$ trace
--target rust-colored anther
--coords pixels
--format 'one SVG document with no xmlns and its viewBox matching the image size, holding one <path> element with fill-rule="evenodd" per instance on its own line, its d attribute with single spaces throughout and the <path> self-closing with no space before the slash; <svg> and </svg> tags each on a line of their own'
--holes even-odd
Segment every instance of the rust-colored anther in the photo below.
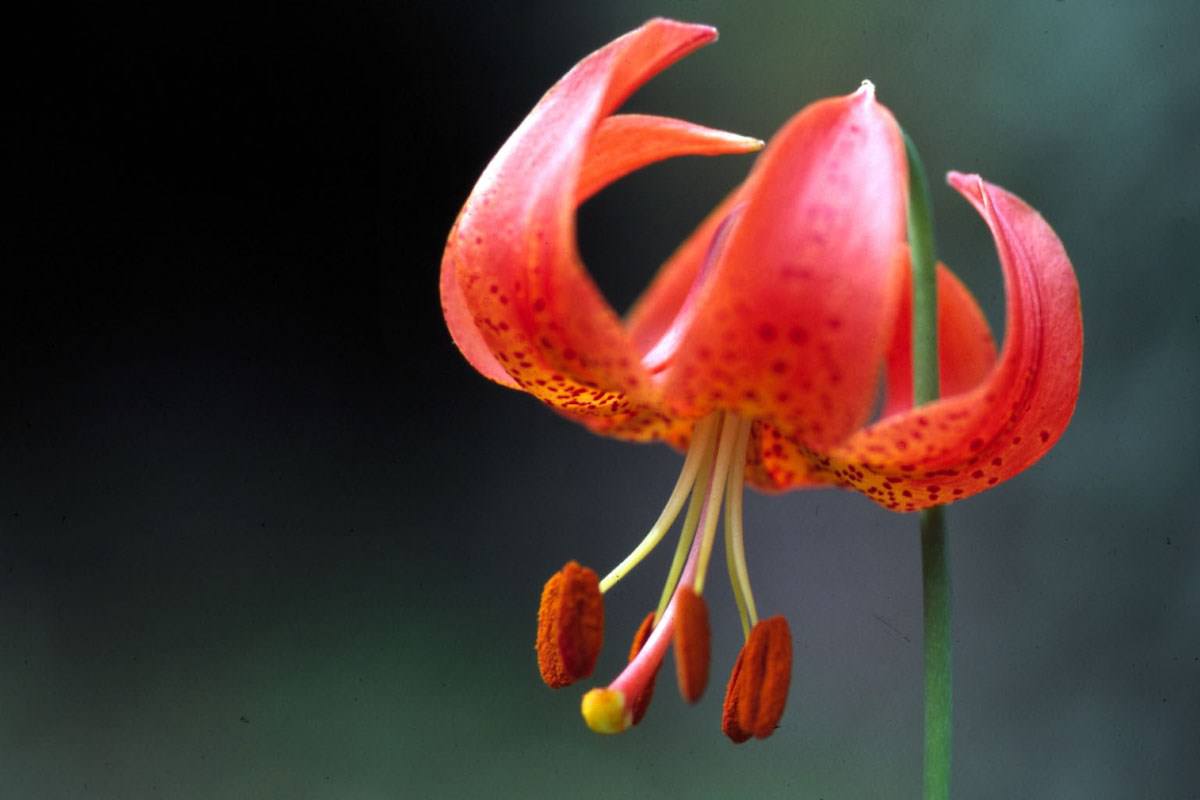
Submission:
<svg viewBox="0 0 1200 800">
<path fill-rule="evenodd" d="M 657 675 L 658 668 L 656 665 L 654 674 L 646 685 L 643 691 L 631 701 L 630 707 L 633 726 L 638 724 L 645 714 L 652 698 Z M 655 612 L 651 611 L 639 626 L 632 643 L 629 654 L 629 660 L 631 663 L 645 645 L 653 629 L 654 624 Z"/>
<path fill-rule="evenodd" d="M 592 674 L 602 645 L 604 618 L 603 598 L 596 572 L 571 561 L 548 580 L 543 588 L 538 614 L 538 626 L 536 646 L 539 668 L 543 681 L 552 688 L 561 688 Z"/>
<path fill-rule="evenodd" d="M 707 607 L 702 597 L 698 596 L 690 587 L 684 587 L 678 593 L 676 599 L 676 622 L 673 643 L 679 688 L 685 701 L 693 704 L 701 697 L 707 685 L 710 656 L 710 633 Z"/>
<path fill-rule="evenodd" d="M 768 737 L 775 730 L 785 706 L 791 677 L 792 653 L 790 629 L 782 615 L 759 621 L 755 625 L 734 666 L 727 686 L 722 715 L 722 730 L 734 743 L 743 743 L 752 736 L 761 739 Z"/>
</svg>

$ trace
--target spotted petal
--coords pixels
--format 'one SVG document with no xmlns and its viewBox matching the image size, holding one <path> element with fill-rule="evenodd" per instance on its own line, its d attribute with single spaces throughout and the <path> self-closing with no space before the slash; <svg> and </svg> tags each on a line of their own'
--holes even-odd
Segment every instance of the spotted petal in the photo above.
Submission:
<svg viewBox="0 0 1200 800">
<path fill-rule="evenodd" d="M 904 237 L 905 156 L 899 130 L 890 113 L 876 102 L 869 83 L 853 95 L 818 102 L 803 110 L 778 132 L 737 194 L 705 222 L 644 298 L 633 320 L 633 332 L 674 416 L 697 417 L 721 407 L 764 421 L 811 447 L 832 446 L 866 421 L 898 302 L 897 250 Z M 652 329 L 674 339 L 647 350 Z M 712 264 L 706 269 L 696 268 L 701 252 Z"/>
<path fill-rule="evenodd" d="M 1007 301 L 1006 338 L 1000 358 L 985 380 L 972 390 L 887 417 L 823 456 L 813 453 L 814 463 L 827 475 L 864 492 L 883 505 L 898 510 L 912 510 L 957 500 L 984 490 L 1028 468 L 1052 447 L 1068 424 L 1078 396 L 1082 358 L 1082 325 L 1078 284 L 1071 264 L 1058 237 L 1040 215 L 1017 197 L 975 175 L 949 174 L 949 182 L 973 204 L 992 230 L 1004 276 Z"/>
<path fill-rule="evenodd" d="M 655 19 L 585 58 L 547 93 L 492 160 L 469 197 L 449 237 L 443 259 L 440 286 L 445 320 L 456 343 L 471 364 L 491 380 L 527 391 L 564 412 L 593 418 L 654 419 L 657 394 L 621 322 L 589 277 L 578 256 L 575 238 L 575 208 L 582 199 L 635 168 L 673 155 L 747 152 L 762 146 L 760 142 L 679 121 L 641 115 L 614 117 L 609 115 L 648 78 L 717 36 L 713 28 Z"/>
</svg>

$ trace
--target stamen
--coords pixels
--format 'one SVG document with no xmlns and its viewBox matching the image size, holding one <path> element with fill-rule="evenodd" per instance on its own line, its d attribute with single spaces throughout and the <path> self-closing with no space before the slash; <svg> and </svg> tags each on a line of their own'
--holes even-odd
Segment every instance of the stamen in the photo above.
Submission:
<svg viewBox="0 0 1200 800">
<path fill-rule="evenodd" d="M 549 579 L 544 586 L 539 606 L 536 648 L 540 673 L 545 683 L 552 688 L 561 688 L 592 674 L 603 642 L 604 609 L 596 572 L 571 561 Z"/>
<path fill-rule="evenodd" d="M 703 598 L 696 594 L 690 586 L 682 585 L 676 595 L 676 625 L 674 637 L 674 652 L 678 682 L 681 694 L 686 702 L 695 703 L 702 695 L 707 684 L 710 658 L 710 632 L 707 607 Z"/>
<path fill-rule="evenodd" d="M 695 538 L 680 578 L 680 587 L 636 656 L 607 688 L 591 690 L 584 696 L 581 711 L 589 727 L 596 732 L 611 733 L 626 729 L 633 724 L 633 703 L 627 703 L 626 698 L 638 698 L 656 675 L 674 631 L 679 592 L 693 580 L 697 565 L 700 540 Z M 706 506 L 701 512 L 700 525 L 704 522 L 707 510 Z M 619 720 L 623 727 L 614 727 L 614 720 Z"/>
<path fill-rule="evenodd" d="M 713 413 L 696 424 L 683 467 L 666 505 L 642 542 L 600 582 L 600 592 L 606 592 L 626 575 L 658 545 L 674 523 L 700 472 L 702 465 L 712 448 L 717 429 L 718 415 Z"/>
<path fill-rule="evenodd" d="M 700 477 L 693 487 L 689 503 L 688 511 L 682 526 L 680 536 L 656 612 L 656 620 L 661 620 L 667 606 L 674 594 L 681 573 L 692 546 L 702 513 L 705 509 L 704 500 L 708 495 L 708 488 L 713 478 L 712 468 L 715 457 L 715 447 L 710 446 L 704 455 L 700 470 Z M 723 421 L 719 414 L 713 414 L 714 424 L 710 444 L 716 444 Z"/>
<path fill-rule="evenodd" d="M 630 703 L 631 725 L 637 725 L 645 715 L 653 695 L 657 674 L 657 666 L 647 684 Z M 629 653 L 629 662 L 633 661 L 645 645 L 654 627 L 655 613 L 650 611 L 646 616 L 635 634 Z"/>
<path fill-rule="evenodd" d="M 791 677 L 792 655 L 790 629 L 782 615 L 761 621 L 755 625 L 734 666 L 727 687 L 722 716 L 722 731 L 736 743 L 743 743 L 752 736 L 760 739 L 768 737 L 775 729 L 784 710 Z"/>
<path fill-rule="evenodd" d="M 708 564 L 710 559 L 718 521 L 720 500 L 725 489 L 741 422 L 737 416 L 731 413 L 726 413 L 723 423 L 716 458 L 705 504 L 706 509 L 712 508 L 713 513 L 707 515 L 701 528 L 699 565 L 694 580 L 694 592 L 698 595 L 702 595 Z M 739 471 L 744 469 L 744 464 L 738 467 Z"/>
<path fill-rule="evenodd" d="M 743 534 L 743 492 L 746 455 L 753 421 L 744 419 L 740 428 L 728 480 L 725 503 L 725 530 L 726 560 L 731 584 L 743 630 L 744 637 L 749 638 L 750 629 L 758 622 L 757 611 L 750 584 L 745 557 Z"/>
</svg>

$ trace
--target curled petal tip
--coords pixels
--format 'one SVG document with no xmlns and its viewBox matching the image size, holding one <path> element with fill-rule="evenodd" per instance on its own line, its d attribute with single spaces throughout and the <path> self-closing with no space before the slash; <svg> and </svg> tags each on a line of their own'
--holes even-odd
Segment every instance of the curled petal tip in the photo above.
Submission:
<svg viewBox="0 0 1200 800">
<path fill-rule="evenodd" d="M 855 91 L 854 95 L 862 97 L 864 99 L 872 101 L 875 99 L 875 93 L 876 91 L 874 83 L 869 79 L 864 79 L 861 83 L 859 88 Z"/>
<path fill-rule="evenodd" d="M 715 40 L 719 34 L 718 30 L 715 26 L 704 23 L 685 22 L 664 17 L 658 17 L 656 21 L 678 25 L 690 28 L 698 32 L 701 32 Z"/>
<path fill-rule="evenodd" d="M 948 184 L 962 192 L 969 192 L 977 196 L 981 194 L 983 181 L 980 175 L 971 173 L 963 173 L 952 170 L 947 173 L 946 178 Z"/>
<path fill-rule="evenodd" d="M 688 129 L 698 142 L 705 142 L 708 146 L 707 151 L 698 154 L 729 154 L 755 152 L 764 148 L 766 143 L 758 138 L 721 130 L 710 129 L 689 123 L 672 120 L 662 120 L 664 126 L 674 124 Z M 679 154 L 683 155 L 691 154 L 685 151 Z"/>
<path fill-rule="evenodd" d="M 684 29 L 694 34 L 694 41 L 703 44 L 712 43 L 719 38 L 718 28 L 707 24 L 686 22 L 665 17 L 653 17 L 642 25 L 641 29 L 660 27 Z"/>
<path fill-rule="evenodd" d="M 607 185 L 621 177 L 650 163 L 674 156 L 739 154 L 757 151 L 763 147 L 763 142 L 755 138 L 713 129 L 676 119 L 640 114 L 621 114 L 608 117 L 599 124 L 589 144 L 576 189 L 576 202 L 581 203 Z"/>
</svg>

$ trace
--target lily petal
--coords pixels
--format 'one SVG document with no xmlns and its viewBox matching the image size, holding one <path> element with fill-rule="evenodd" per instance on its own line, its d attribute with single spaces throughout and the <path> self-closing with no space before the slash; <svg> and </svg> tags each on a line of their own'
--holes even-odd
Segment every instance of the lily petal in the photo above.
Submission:
<svg viewBox="0 0 1200 800">
<path fill-rule="evenodd" d="M 729 225 L 732 212 L 741 205 L 746 189 L 744 183 L 722 201 L 662 266 L 650 285 L 634 304 L 627 316 L 627 328 L 634 343 L 644 359 L 667 339 L 669 331 L 683 332 L 690 317 L 688 306 L 694 306 L 703 284 L 699 279 L 706 265 L 710 268 L 717 254 L 714 250 L 718 231 Z M 651 358 L 651 371 L 666 365 L 667 359 L 660 365 L 657 358 Z"/>
<path fill-rule="evenodd" d="M 764 144 L 760 140 L 702 126 L 676 119 L 649 115 L 623 114 L 605 118 L 593 133 L 576 190 L 576 205 L 580 204 L 609 184 L 638 169 L 666 158 L 688 155 L 710 156 L 751 152 L 761 149 Z"/>
<path fill-rule="evenodd" d="M 875 101 L 873 87 L 867 84 L 850 96 L 817 102 L 798 113 L 772 140 L 738 194 L 743 205 L 711 269 L 696 272 L 693 259 L 681 259 L 675 267 L 701 281 L 690 321 L 656 377 L 673 416 L 697 417 L 719 407 L 764 420 L 813 448 L 838 443 L 864 422 L 874 400 L 877 372 L 888 344 L 898 300 L 895 253 L 904 239 L 906 162 L 899 129 L 890 113 Z M 684 281 L 670 274 L 656 282 L 655 291 L 675 291 Z M 716 214 L 705 223 L 695 239 L 713 238 Z M 651 297 L 645 304 L 660 307 L 667 305 Z M 702 245 L 688 243 L 690 256 Z"/>
<path fill-rule="evenodd" d="M 996 347 L 987 322 L 973 295 L 944 264 L 937 264 L 938 307 L 938 345 L 941 395 L 947 397 L 965 392 L 980 384 L 989 373 L 996 360 Z M 912 407 L 912 313 L 911 266 L 906 247 L 899 305 L 892 341 L 886 359 L 886 398 L 880 418 L 886 418 Z"/>
<path fill-rule="evenodd" d="M 746 481 L 765 492 L 777 492 L 795 489 L 835 485 L 841 481 L 816 462 L 811 451 L 792 437 L 784 435 L 775 427 L 762 421 L 754 422 L 747 452 Z"/>
<path fill-rule="evenodd" d="M 487 377 L 512 388 L 521 388 L 568 414 L 634 420 L 632 427 L 653 425 L 656 393 L 623 326 L 580 263 L 575 242 L 575 209 L 579 199 L 629 170 L 672 155 L 748 151 L 758 146 L 756 140 L 721 133 L 680 122 L 637 116 L 605 120 L 606 116 L 651 76 L 717 36 L 713 28 L 658 19 L 622 37 L 582 60 L 542 98 L 489 164 L 468 199 L 451 232 L 443 258 L 440 284 L 444 315 L 452 336 L 468 361 Z M 644 137 L 642 147 L 628 147 L 635 134 Z"/>
<path fill-rule="evenodd" d="M 889 417 L 860 432 L 826 456 L 814 455 L 814 462 L 825 472 L 889 508 L 908 511 L 950 502 L 981 492 L 1029 467 L 1052 447 L 1068 424 L 1078 397 L 1082 359 L 1082 325 L 1078 284 L 1071 263 L 1058 237 L 1040 215 L 1017 197 L 975 175 L 949 174 L 949 182 L 975 206 L 992 230 L 1004 276 L 1007 299 L 1006 337 L 1000 359 L 982 384 L 970 391 Z"/>
</svg>

